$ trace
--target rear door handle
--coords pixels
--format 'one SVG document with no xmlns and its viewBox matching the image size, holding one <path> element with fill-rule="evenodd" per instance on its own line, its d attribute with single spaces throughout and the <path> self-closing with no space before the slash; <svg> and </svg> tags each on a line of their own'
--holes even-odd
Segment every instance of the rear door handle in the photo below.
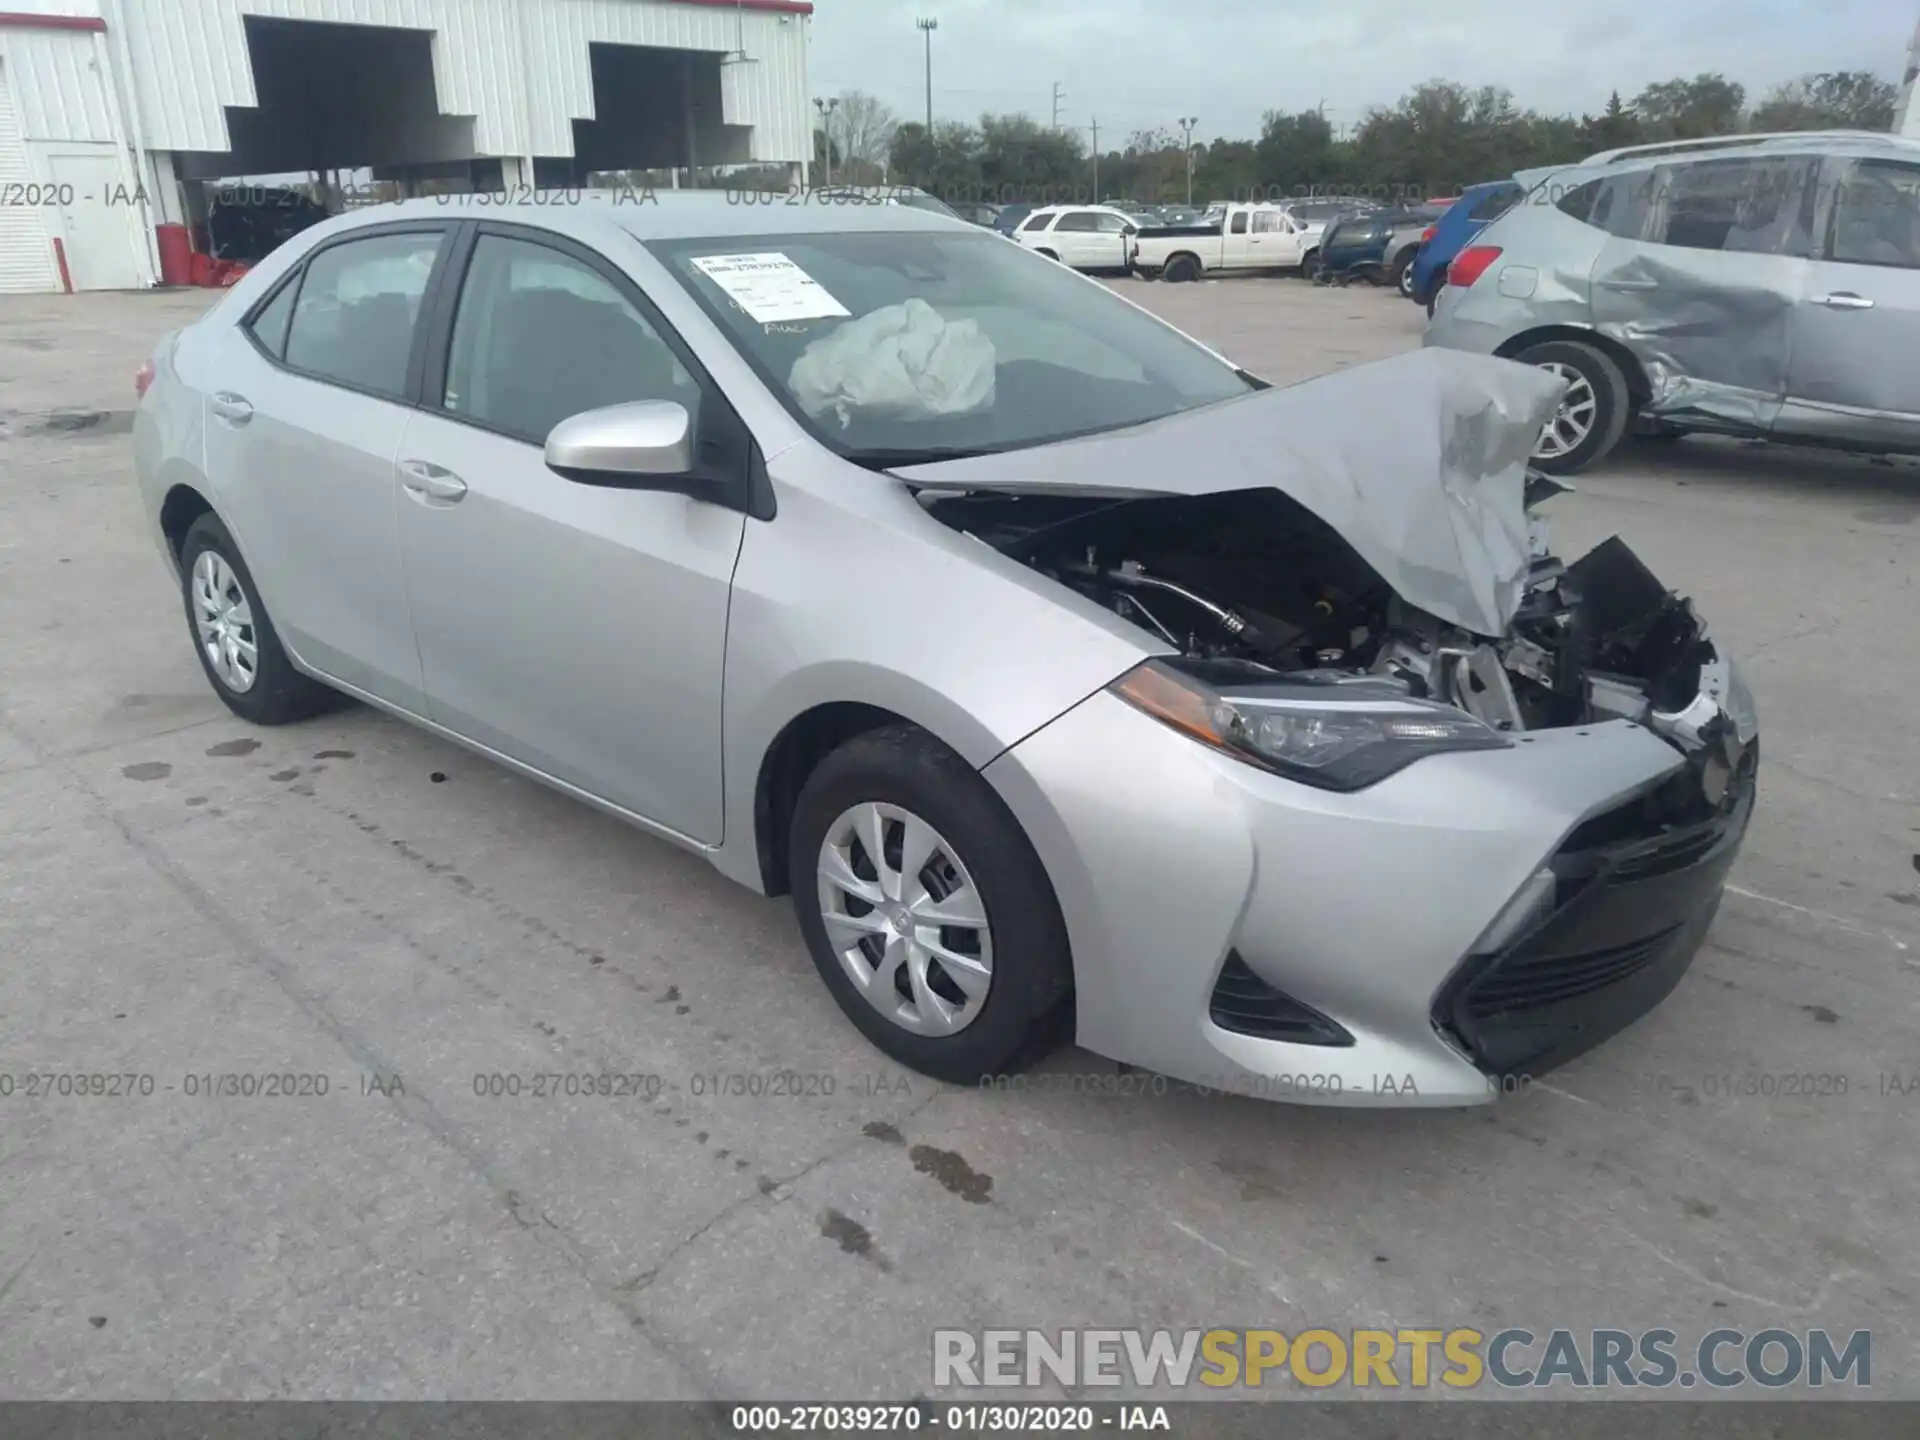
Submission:
<svg viewBox="0 0 1920 1440">
<path fill-rule="evenodd" d="M 1624 292 L 1639 292 L 1650 291 L 1658 288 L 1658 282 L 1650 279 L 1610 278 L 1596 282 L 1603 288 Z"/>
<path fill-rule="evenodd" d="M 462 479 L 446 469 L 425 461 L 410 459 L 399 462 L 399 468 L 403 477 L 403 487 L 411 497 L 424 504 L 455 504 L 466 495 L 468 487 Z"/>
<path fill-rule="evenodd" d="M 217 392 L 210 397 L 209 406 L 216 416 L 235 425 L 244 425 L 253 417 L 253 407 L 244 397 L 233 392 Z"/>
<path fill-rule="evenodd" d="M 1856 293 L 1842 291 L 1814 297 L 1814 303 L 1836 310 L 1863 310 L 1873 308 L 1875 302 Z"/>
</svg>

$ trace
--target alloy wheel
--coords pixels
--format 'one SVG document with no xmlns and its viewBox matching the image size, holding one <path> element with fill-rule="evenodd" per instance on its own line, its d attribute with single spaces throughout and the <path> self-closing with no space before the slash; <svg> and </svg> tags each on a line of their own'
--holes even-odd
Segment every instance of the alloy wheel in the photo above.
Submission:
<svg viewBox="0 0 1920 1440">
<path fill-rule="evenodd" d="M 201 550 L 192 569 L 192 593 L 197 636 L 209 666 L 220 683 L 239 695 L 251 690 L 258 676 L 258 639 L 250 600 L 231 566 L 216 550 Z"/>
<path fill-rule="evenodd" d="M 1537 367 L 1569 383 L 1555 416 L 1543 427 L 1533 457 L 1541 460 L 1558 458 L 1575 450 L 1591 435 L 1598 416 L 1598 400 L 1590 380 L 1579 371 L 1559 362 L 1550 362 Z"/>
<path fill-rule="evenodd" d="M 992 984 L 993 944 L 981 893 L 954 847 L 926 820 L 897 805 L 866 801 L 844 810 L 827 830 L 817 857 L 818 908 L 827 939 L 843 970 L 866 1000 L 891 1022 L 914 1034 L 938 1037 L 960 1032 L 978 1016 Z"/>
</svg>

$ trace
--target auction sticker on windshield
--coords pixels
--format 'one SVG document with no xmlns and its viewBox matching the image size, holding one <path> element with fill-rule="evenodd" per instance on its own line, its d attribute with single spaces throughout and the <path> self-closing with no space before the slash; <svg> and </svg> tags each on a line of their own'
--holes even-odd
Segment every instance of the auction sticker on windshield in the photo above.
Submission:
<svg viewBox="0 0 1920 1440">
<path fill-rule="evenodd" d="M 847 316 L 851 313 L 814 279 L 782 252 L 693 257 L 692 262 L 758 323 L 767 323 Z"/>
</svg>

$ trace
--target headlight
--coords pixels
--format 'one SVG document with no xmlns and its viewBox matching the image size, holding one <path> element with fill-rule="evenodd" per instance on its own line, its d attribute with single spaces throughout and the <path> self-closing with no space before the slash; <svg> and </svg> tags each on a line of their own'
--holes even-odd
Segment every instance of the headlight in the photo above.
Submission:
<svg viewBox="0 0 1920 1440">
<path fill-rule="evenodd" d="M 1290 779 L 1329 790 L 1352 791 L 1368 787 L 1429 754 L 1508 747 L 1513 742 L 1479 720 L 1451 707 L 1408 697 L 1383 682 L 1313 682 L 1221 665 L 1153 660 L 1140 665 L 1108 687 L 1120 698 L 1198 741 Z"/>
</svg>

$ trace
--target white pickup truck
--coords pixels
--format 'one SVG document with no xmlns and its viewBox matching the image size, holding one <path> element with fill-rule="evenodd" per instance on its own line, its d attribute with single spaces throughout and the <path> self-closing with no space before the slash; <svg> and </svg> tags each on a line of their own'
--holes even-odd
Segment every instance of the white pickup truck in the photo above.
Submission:
<svg viewBox="0 0 1920 1440">
<path fill-rule="evenodd" d="M 1204 274 L 1226 271 L 1298 270 L 1310 277 L 1317 267 L 1319 242 L 1326 222 L 1298 218 L 1282 203 L 1234 203 L 1216 221 L 1190 226 L 1141 229 L 1132 241 L 1129 269 L 1148 278 L 1158 277 L 1173 282 L 1197 280 Z"/>
</svg>

